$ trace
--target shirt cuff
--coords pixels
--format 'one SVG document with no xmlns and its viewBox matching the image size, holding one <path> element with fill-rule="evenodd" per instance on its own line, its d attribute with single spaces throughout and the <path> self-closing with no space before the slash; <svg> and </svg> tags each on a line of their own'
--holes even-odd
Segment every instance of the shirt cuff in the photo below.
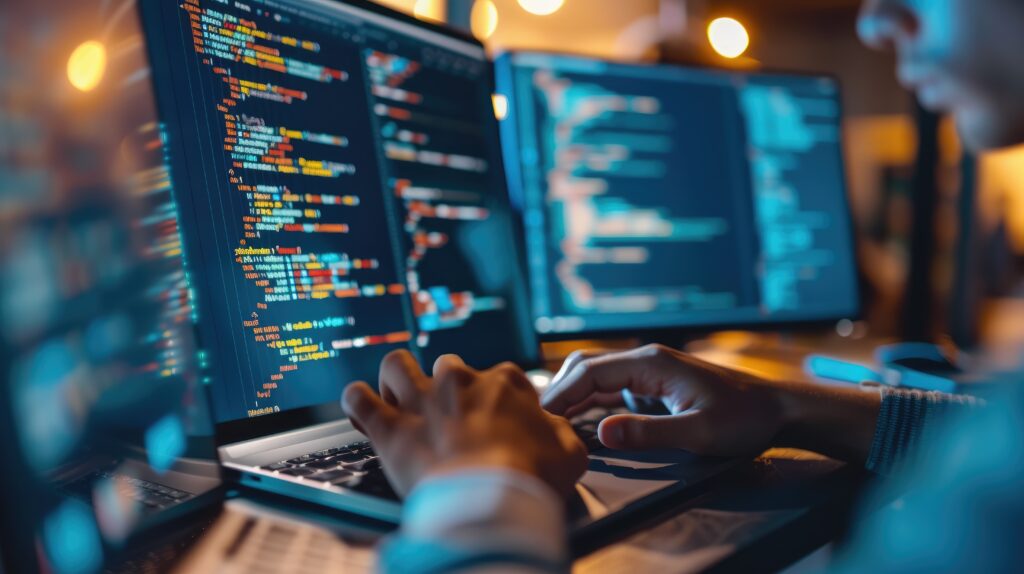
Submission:
<svg viewBox="0 0 1024 574">
<path fill-rule="evenodd" d="M 868 470 L 881 474 L 891 475 L 915 461 L 921 445 L 927 443 L 927 436 L 942 422 L 957 414 L 984 405 L 983 401 L 968 396 L 883 387 L 882 400 L 873 440 L 866 464 Z"/>
<path fill-rule="evenodd" d="M 442 539 L 447 542 L 492 550 L 519 551 L 553 562 L 563 561 L 567 551 L 567 537 L 565 523 L 565 504 L 548 485 L 537 478 L 520 472 L 481 469 L 430 478 L 419 485 L 407 500 L 403 513 L 403 535 L 413 538 Z"/>
</svg>

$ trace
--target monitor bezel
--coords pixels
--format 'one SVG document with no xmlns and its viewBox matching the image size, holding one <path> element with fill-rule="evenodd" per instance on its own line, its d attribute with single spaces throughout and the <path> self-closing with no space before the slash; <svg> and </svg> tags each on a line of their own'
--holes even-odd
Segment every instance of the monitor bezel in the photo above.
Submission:
<svg viewBox="0 0 1024 574">
<path fill-rule="evenodd" d="M 808 319 L 780 319 L 752 322 L 740 321 L 685 324 L 651 327 L 636 327 L 584 329 L 579 331 L 536 333 L 541 343 L 549 343 L 582 340 L 605 340 L 630 338 L 648 341 L 671 343 L 723 331 L 741 331 L 764 332 L 777 331 L 783 328 L 792 331 L 811 331 L 832 328 L 841 320 L 861 320 L 864 316 L 864 308 L 860 254 L 851 202 L 846 152 L 845 105 L 841 80 L 834 74 L 822 72 L 770 69 L 766 68 L 753 71 L 659 61 L 629 61 L 611 58 L 600 58 L 560 51 L 505 50 L 496 57 L 494 63 L 496 74 L 504 67 L 511 71 L 516 56 L 530 56 L 572 58 L 582 61 L 649 68 L 665 68 L 703 72 L 720 72 L 725 74 L 828 79 L 836 84 L 840 135 L 838 149 L 844 210 L 849 232 L 854 271 L 854 309 L 852 313 Z M 521 137 L 517 123 L 502 122 L 502 130 L 512 130 L 517 140 Z M 524 214 L 513 201 L 513 208 L 517 209 L 519 224 L 525 229 Z M 504 94 L 509 100 L 510 114 L 515 112 L 512 94 Z M 513 189 L 511 180 L 506 185 L 510 194 L 522 192 Z M 521 170 L 520 165 L 505 168 L 510 169 Z M 531 267 L 527 264 L 526 273 L 533 273 Z M 532 312 L 531 323 L 538 319 Z M 515 74 L 508 74 L 515 83 Z M 532 307 L 533 299 L 531 291 L 530 298 Z"/>
<path fill-rule="evenodd" d="M 348 418 L 341 407 L 340 400 L 334 402 L 308 406 L 257 417 L 218 421 L 215 408 L 211 401 L 210 407 L 215 429 L 215 439 L 218 447 Z M 462 42 L 479 49 L 484 54 L 485 76 L 490 83 L 491 93 L 495 92 L 494 66 L 482 42 L 470 34 L 442 23 L 423 21 L 402 12 L 365 0 L 330 0 L 331 2 L 363 10 Z M 527 369 L 539 367 L 543 362 L 539 340 L 530 320 L 531 330 L 526 334 L 533 346 L 531 357 L 521 367 Z M 510 206 L 511 221 L 518 248 L 523 242 L 521 221 L 514 207 Z M 494 169 L 501 170 L 501 181 L 506 189 L 496 189 L 494 193 L 508 195 L 503 153 L 499 150 Z M 524 274 L 526 269 L 525 254 L 521 248 L 517 250 L 517 263 Z M 496 118 L 488 122 L 496 138 L 500 138 L 500 127 Z M 217 384 L 218 368 L 214 366 L 211 374 L 215 380 L 209 384 Z M 201 344 L 202 339 L 201 328 L 197 323 L 194 327 Z M 529 293 L 524 296 L 529 306 Z"/>
</svg>

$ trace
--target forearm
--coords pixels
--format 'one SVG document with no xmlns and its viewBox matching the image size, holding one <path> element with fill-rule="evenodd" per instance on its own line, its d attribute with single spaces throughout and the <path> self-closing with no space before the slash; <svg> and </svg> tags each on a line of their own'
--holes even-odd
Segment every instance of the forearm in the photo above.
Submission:
<svg viewBox="0 0 1024 574">
<path fill-rule="evenodd" d="M 811 450 L 834 458 L 865 465 L 868 469 L 883 474 L 890 474 L 898 467 L 910 462 L 922 442 L 927 441 L 928 432 L 956 413 L 974 408 L 984 403 L 972 397 L 889 387 L 874 388 L 850 387 L 833 387 L 800 383 L 776 384 L 775 391 L 783 416 L 783 429 L 775 439 L 774 444 Z"/>
<path fill-rule="evenodd" d="M 838 459 L 860 464 L 866 462 L 873 443 L 882 402 L 881 392 L 877 389 L 867 389 L 859 387 L 837 387 L 799 383 L 779 383 L 775 390 L 783 417 L 783 428 L 774 441 L 775 446 L 792 447 L 817 452 Z"/>
</svg>

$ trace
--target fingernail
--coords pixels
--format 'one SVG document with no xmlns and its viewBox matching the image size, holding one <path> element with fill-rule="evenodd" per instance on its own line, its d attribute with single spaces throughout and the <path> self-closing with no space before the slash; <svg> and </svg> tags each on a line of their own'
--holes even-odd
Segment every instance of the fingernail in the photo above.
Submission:
<svg viewBox="0 0 1024 574">
<path fill-rule="evenodd" d="M 360 394 L 357 392 L 350 386 L 343 391 L 341 399 L 342 407 L 350 416 L 352 415 L 360 398 Z"/>
<path fill-rule="evenodd" d="M 624 431 L 621 424 L 614 424 L 606 425 L 599 429 L 599 434 L 604 436 L 603 442 L 608 446 L 615 448 L 623 446 L 624 440 Z"/>
</svg>

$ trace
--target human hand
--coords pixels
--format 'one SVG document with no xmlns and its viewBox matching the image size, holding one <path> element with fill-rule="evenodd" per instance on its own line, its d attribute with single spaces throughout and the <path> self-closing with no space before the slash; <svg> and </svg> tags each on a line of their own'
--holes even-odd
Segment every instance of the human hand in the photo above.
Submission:
<svg viewBox="0 0 1024 574">
<path fill-rule="evenodd" d="M 549 414 L 542 409 L 535 391 L 524 373 L 509 363 L 481 372 L 470 369 L 457 356 L 445 355 L 434 363 L 432 378 L 425 375 L 412 355 L 406 351 L 396 351 L 385 357 L 380 370 L 380 396 L 365 382 L 357 382 L 345 389 L 341 403 L 358 429 L 369 437 L 381 459 L 385 473 L 397 491 L 405 495 L 425 477 L 475 468 L 505 468 L 537 476 L 564 496 L 568 496 L 587 466 L 587 451 L 565 418 Z"/>
<path fill-rule="evenodd" d="M 622 405 L 621 391 L 625 389 L 635 394 L 659 398 L 672 414 L 665 416 L 619 415 L 608 417 L 599 424 L 598 435 L 603 445 L 617 449 L 679 448 L 701 455 L 732 456 L 756 454 L 767 448 L 787 423 L 786 403 L 777 384 L 754 376 L 704 362 L 688 354 L 660 345 L 652 345 L 624 352 L 579 351 L 569 357 L 542 398 L 543 406 L 555 414 L 572 416 L 597 406 L 608 407 Z"/>
</svg>

